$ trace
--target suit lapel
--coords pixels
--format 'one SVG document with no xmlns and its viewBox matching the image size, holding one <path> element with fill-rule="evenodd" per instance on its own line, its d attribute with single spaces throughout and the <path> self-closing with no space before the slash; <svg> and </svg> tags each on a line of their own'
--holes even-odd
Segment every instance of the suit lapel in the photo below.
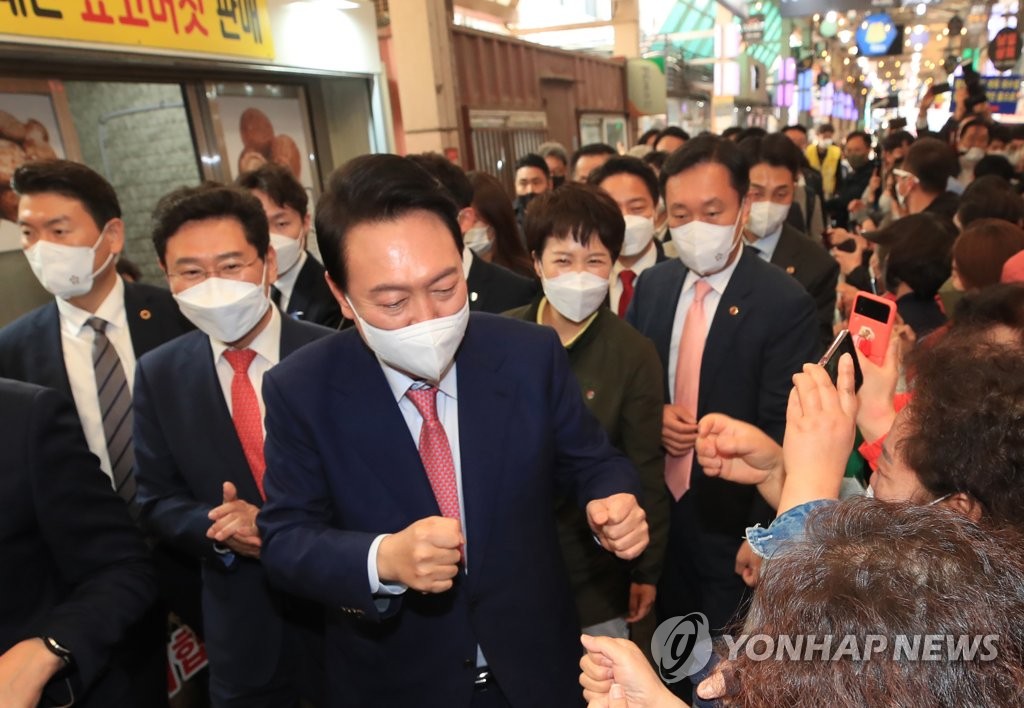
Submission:
<svg viewBox="0 0 1024 708">
<path fill-rule="evenodd" d="M 126 282 L 124 294 L 126 314 L 130 336 L 136 359 L 167 341 L 163 328 L 168 324 L 162 320 L 168 314 L 161 308 L 155 307 L 145 292 Z"/>
<path fill-rule="evenodd" d="M 491 271 L 484 265 L 479 265 L 484 262 L 474 252 L 471 256 L 471 266 L 467 278 L 467 286 L 471 309 L 478 310 L 482 308 L 483 299 L 488 289 L 487 284 L 490 279 Z"/>
<path fill-rule="evenodd" d="M 41 310 L 35 324 L 35 333 L 33 347 L 39 347 L 38 351 L 45 354 L 39 358 L 39 384 L 58 390 L 72 398 L 72 393 L 64 359 L 60 328 L 60 317 L 56 302 L 51 302 Z"/>
<path fill-rule="evenodd" d="M 298 314 L 306 314 L 310 305 L 308 296 L 310 281 L 313 275 L 313 256 L 307 254 L 307 258 L 298 275 L 295 282 L 288 305 L 288 315 Z"/>
<path fill-rule="evenodd" d="M 677 258 L 668 274 L 663 293 L 651 293 L 652 297 L 647 306 L 655 313 L 652 318 L 651 337 L 667 369 L 671 344 L 672 329 L 679 300 L 688 270 Z"/>
<path fill-rule="evenodd" d="M 797 272 L 797 242 L 793 239 L 805 238 L 799 234 L 794 232 L 792 228 L 789 224 L 785 224 L 771 260 L 772 264 L 780 268 L 789 274 L 795 276 Z"/>
<path fill-rule="evenodd" d="M 510 419 L 515 389 L 514 384 L 497 374 L 505 353 L 492 350 L 473 334 L 472 319 L 457 359 L 459 438 L 462 484 L 466 518 L 465 529 L 468 535 L 469 577 L 471 583 L 474 576 L 471 568 L 486 556 L 494 507 L 499 501 L 503 478 L 506 473 L 500 451 L 508 449 L 510 432 L 514 427 Z"/>
<path fill-rule="evenodd" d="M 441 514 L 422 463 L 417 448 L 378 361 L 356 332 L 350 334 L 356 341 L 346 342 L 346 350 L 341 352 L 337 360 L 345 363 L 344 368 L 339 364 L 331 384 L 341 395 L 335 401 L 332 416 L 346 421 L 346 428 L 352 430 L 351 443 L 346 450 L 361 458 L 363 464 L 391 493 L 391 498 L 408 518 L 417 519 Z"/>
<path fill-rule="evenodd" d="M 729 350 L 736 345 L 736 339 L 752 303 L 748 300 L 752 289 L 752 274 L 751 261 L 759 258 L 752 250 L 744 248 L 739 261 L 719 302 L 703 351 L 699 392 L 698 416 L 705 414 L 700 404 L 704 401 L 711 382 L 716 380 L 723 361 L 729 359 Z"/>
<path fill-rule="evenodd" d="M 208 338 L 204 335 L 192 336 L 182 353 L 181 365 L 184 369 L 179 381 L 189 382 L 189 396 L 195 396 L 194 404 L 191 409 L 195 418 L 195 430 L 202 431 L 205 439 L 218 442 L 211 446 L 222 459 L 225 480 L 235 484 L 239 497 L 258 506 L 263 503 L 248 464 L 221 388 Z"/>
</svg>

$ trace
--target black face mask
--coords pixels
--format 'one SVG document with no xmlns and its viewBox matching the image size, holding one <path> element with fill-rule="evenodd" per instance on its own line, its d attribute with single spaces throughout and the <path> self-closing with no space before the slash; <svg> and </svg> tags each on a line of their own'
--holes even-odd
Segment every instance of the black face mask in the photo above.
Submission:
<svg viewBox="0 0 1024 708">
<path fill-rule="evenodd" d="M 524 195 L 518 195 L 515 200 L 515 210 L 518 215 L 524 215 L 528 206 L 538 195 L 534 193 L 529 193 Z"/>
<path fill-rule="evenodd" d="M 557 188 L 564 184 L 567 179 L 563 176 L 552 176 L 553 188 Z"/>
</svg>

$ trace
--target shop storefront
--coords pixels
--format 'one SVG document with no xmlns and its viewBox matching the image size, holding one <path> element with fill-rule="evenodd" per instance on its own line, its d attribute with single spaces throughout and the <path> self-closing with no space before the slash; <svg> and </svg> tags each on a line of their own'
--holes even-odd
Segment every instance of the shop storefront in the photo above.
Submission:
<svg viewBox="0 0 1024 708">
<path fill-rule="evenodd" d="M 231 182 L 240 172 L 270 160 L 290 167 L 315 200 L 329 172 L 353 156 L 391 149 L 389 109 L 378 49 L 373 4 L 353 5 L 351 9 L 325 0 L 173 0 L 77 0 L 59 3 L 45 0 L 15 0 L 0 4 L 0 325 L 45 298 L 21 256 L 15 218 L 16 200 L 9 188 L 10 172 L 25 160 L 57 156 L 83 162 L 104 175 L 118 190 L 128 234 L 125 255 L 141 267 L 145 280 L 159 283 L 160 276 L 149 241 L 149 216 L 157 200 L 172 188 L 208 180 Z"/>
</svg>

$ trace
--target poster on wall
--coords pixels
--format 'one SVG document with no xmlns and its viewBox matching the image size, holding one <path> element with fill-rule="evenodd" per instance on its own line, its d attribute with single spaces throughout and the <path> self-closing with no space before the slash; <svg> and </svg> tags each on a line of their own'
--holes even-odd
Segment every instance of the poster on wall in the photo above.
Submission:
<svg viewBox="0 0 1024 708">
<path fill-rule="evenodd" d="M 20 249 L 20 235 L 16 225 L 18 200 L 11 187 L 11 179 L 15 170 L 26 162 L 56 158 L 79 159 L 75 137 L 62 88 L 58 82 L 32 81 L 0 78 L 0 252 Z"/>
<path fill-rule="evenodd" d="M 252 87 L 238 86 L 234 92 L 230 85 L 218 85 L 217 96 L 211 103 L 222 142 L 222 153 L 226 159 L 231 179 L 269 162 L 285 166 L 312 195 L 316 188 L 316 165 L 305 104 L 300 89 L 288 87 L 267 87 L 265 91 L 279 95 L 258 95 L 249 92 Z"/>
</svg>

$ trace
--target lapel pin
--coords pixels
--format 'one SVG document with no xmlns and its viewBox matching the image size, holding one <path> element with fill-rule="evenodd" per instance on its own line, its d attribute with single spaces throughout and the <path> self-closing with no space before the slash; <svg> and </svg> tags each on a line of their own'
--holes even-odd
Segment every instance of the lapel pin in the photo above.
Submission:
<svg viewBox="0 0 1024 708">
<path fill-rule="evenodd" d="M 729 308 L 729 313 L 731 316 L 735 316 L 739 314 L 740 311 L 738 307 L 734 305 Z"/>
<path fill-rule="evenodd" d="M 478 293 L 474 291 L 475 292 L 471 292 L 469 297 L 471 302 L 475 302 L 477 301 L 479 297 Z"/>
<path fill-rule="evenodd" d="M 592 400 L 596 397 L 596 393 L 593 389 L 589 389 L 588 391 L 587 389 L 585 396 L 587 400 Z"/>
<path fill-rule="evenodd" d="M 786 270 L 787 274 L 793 275 L 794 274 L 796 270 L 794 266 L 787 266 L 785 270 Z"/>
<path fill-rule="evenodd" d="M 139 317 L 143 320 L 150 320 L 152 317 L 152 312 L 147 309 L 142 309 L 139 313 Z"/>
</svg>

